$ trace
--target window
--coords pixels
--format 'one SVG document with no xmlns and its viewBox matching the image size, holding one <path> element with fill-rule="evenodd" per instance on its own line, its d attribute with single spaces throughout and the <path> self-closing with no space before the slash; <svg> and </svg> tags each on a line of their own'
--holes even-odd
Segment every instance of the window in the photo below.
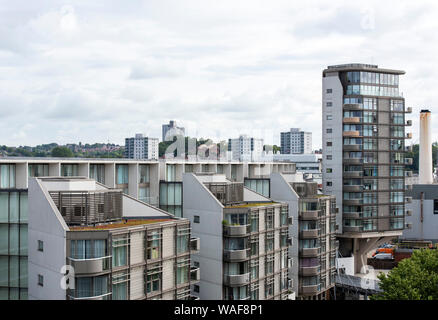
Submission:
<svg viewBox="0 0 438 320">
<path fill-rule="evenodd" d="M 326 119 L 328 120 L 332 120 L 333 118 L 333 116 L 331 115 L 327 115 Z"/>
<path fill-rule="evenodd" d="M 44 284 L 44 278 L 40 273 L 38 276 L 38 284 L 39 286 L 43 286 Z"/>
<path fill-rule="evenodd" d="M 271 277 L 266 278 L 265 283 L 265 293 L 266 297 L 270 297 L 273 296 L 274 292 L 274 278 L 273 276 Z"/>
<path fill-rule="evenodd" d="M 328 107 L 332 107 L 332 102 L 327 102 L 326 105 Z"/>
<path fill-rule="evenodd" d="M 327 142 L 326 145 L 330 147 L 332 146 L 332 142 Z"/>
<path fill-rule="evenodd" d="M 146 284 L 146 292 L 149 293 L 156 292 L 161 290 L 162 267 L 161 264 L 153 264 L 149 266 L 148 265 Z"/>
<path fill-rule="evenodd" d="M 38 251 L 39 251 L 43 252 L 44 250 L 44 242 L 40 240 L 38 240 Z"/>
<path fill-rule="evenodd" d="M 327 155 L 326 158 L 328 160 L 332 160 L 332 155 Z"/>
<path fill-rule="evenodd" d="M 332 89 L 326 89 L 326 93 L 332 93 Z"/>
<path fill-rule="evenodd" d="M 127 285 L 129 280 L 128 275 L 129 274 L 125 271 L 122 272 L 113 274 L 112 279 L 112 300 L 127 300 Z"/>
<path fill-rule="evenodd" d="M 200 217 L 196 215 L 194 217 L 194 223 L 200 223 Z"/>
<path fill-rule="evenodd" d="M 438 214 L 438 201 L 436 198 L 434 201 L 434 214 Z"/>
<path fill-rule="evenodd" d="M 189 271 L 190 262 L 190 258 L 182 258 L 177 260 L 176 265 L 176 283 L 177 285 L 181 284 L 186 283 L 189 281 L 189 275 L 190 269 Z"/>
<path fill-rule="evenodd" d="M 199 285 L 194 285 L 194 291 L 195 293 L 199 293 L 200 292 L 200 288 Z"/>
<path fill-rule="evenodd" d="M 128 239 L 125 237 L 121 237 L 117 238 L 113 238 L 112 243 L 112 263 L 113 267 L 123 266 L 127 264 L 127 253 Z"/>
<path fill-rule="evenodd" d="M 267 232 L 266 235 L 265 249 L 266 251 L 270 251 L 274 250 L 274 232 Z"/>
<path fill-rule="evenodd" d="M 328 128 L 327 130 L 326 128 L 326 133 L 332 133 L 332 128 Z"/>
<path fill-rule="evenodd" d="M 274 271 L 274 255 L 272 254 L 267 254 L 265 258 L 265 274 L 272 274 Z"/>
<path fill-rule="evenodd" d="M 332 171 L 333 173 L 332 168 L 327 168 L 326 171 L 326 173 L 332 173 Z"/>
<path fill-rule="evenodd" d="M 331 181 L 327 181 L 326 184 L 326 186 L 332 186 L 332 182 Z"/>
<path fill-rule="evenodd" d="M 156 259 L 160 258 L 160 252 L 161 234 L 160 230 L 152 230 L 147 233 L 147 259 Z"/>
<path fill-rule="evenodd" d="M 189 251 L 189 244 L 190 228 L 179 228 L 177 231 L 177 254 L 179 254 L 184 253 Z"/>
<path fill-rule="evenodd" d="M 265 224 L 266 229 L 270 229 L 274 227 L 274 209 L 270 208 L 271 209 L 267 209 L 266 214 L 266 226 Z"/>
</svg>

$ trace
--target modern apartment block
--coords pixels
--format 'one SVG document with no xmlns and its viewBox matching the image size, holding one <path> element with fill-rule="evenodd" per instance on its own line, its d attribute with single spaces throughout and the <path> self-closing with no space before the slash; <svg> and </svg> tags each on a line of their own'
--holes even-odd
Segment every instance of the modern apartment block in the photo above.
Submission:
<svg viewBox="0 0 438 320">
<path fill-rule="evenodd" d="M 258 300 L 273 299 L 277 300 L 294 299 L 294 295 L 292 291 L 292 280 L 288 275 L 288 268 L 290 261 L 288 255 L 288 249 L 291 244 L 288 231 L 290 221 L 288 217 L 288 205 L 280 202 L 275 202 L 244 187 L 243 182 L 231 182 L 222 174 L 199 174 L 187 173 L 183 175 L 184 197 L 184 216 L 192 222 L 193 235 L 200 238 L 202 244 L 201 251 L 193 256 L 194 265 L 198 266 L 203 270 L 199 284 L 194 286 L 193 293 L 203 299 L 234 300 Z"/>
<path fill-rule="evenodd" d="M 176 123 L 177 122 L 172 120 L 168 122 L 170 123 L 168 124 L 163 124 L 162 127 L 162 141 L 166 141 L 171 140 L 175 136 L 185 136 L 185 128 L 183 127 L 178 127 Z"/>
<path fill-rule="evenodd" d="M 125 151 L 124 149 L 125 158 L 134 159 L 153 159 L 157 160 L 159 157 L 159 143 L 158 138 L 143 137 L 143 134 L 136 134 L 135 137 L 125 139 Z"/>
<path fill-rule="evenodd" d="M 29 299 L 70 300 L 129 300 L 148 299 L 183 300 L 190 299 L 190 284 L 199 280 L 199 268 L 192 267 L 190 254 L 199 250 L 199 239 L 191 238 L 190 222 L 186 219 L 176 218 L 165 212 L 123 194 L 121 190 L 107 188 L 91 179 L 83 178 L 48 177 L 29 179 L 29 224 L 28 233 Z"/>
<path fill-rule="evenodd" d="M 266 162 L 257 162 L 249 163 L 234 161 L 164 161 L 121 159 L 47 158 L 22 158 L 6 157 L 0 159 L 0 299 L 27 299 L 28 295 L 27 273 L 28 257 L 27 247 L 28 229 L 28 207 L 27 203 L 29 178 L 38 177 L 70 177 L 79 176 L 93 179 L 109 188 L 121 189 L 128 196 L 164 210 L 178 217 L 183 216 L 182 207 L 183 202 L 182 183 L 184 172 L 200 173 L 205 172 L 224 174 L 228 180 L 243 183 L 246 178 L 257 179 L 268 176 L 272 172 L 294 171 L 296 165 L 292 163 Z"/>
<path fill-rule="evenodd" d="M 312 154 L 312 132 L 306 132 L 302 131 L 298 128 L 291 128 L 290 131 L 285 132 L 281 132 L 281 154 Z"/>
<path fill-rule="evenodd" d="M 228 151 L 231 151 L 232 160 L 239 161 L 260 161 L 263 155 L 263 145 L 264 147 L 263 139 L 259 139 L 246 136 L 248 135 L 241 135 L 236 139 L 228 139 Z"/>
<path fill-rule="evenodd" d="M 322 86 L 322 95 L 323 185 L 324 194 L 335 195 L 339 209 L 337 220 L 341 254 L 345 257 L 355 256 L 355 272 L 359 272 L 366 263 L 366 254 L 380 244 L 401 235 L 404 228 L 405 204 L 412 199 L 405 196 L 405 176 L 410 176 L 411 172 L 405 170 L 405 165 L 412 162 L 404 156 L 407 150 L 405 141 L 413 136 L 405 131 L 405 127 L 411 125 L 411 121 L 406 119 L 406 114 L 412 111 L 410 107 L 405 107 L 405 101 L 399 89 L 399 77 L 405 71 L 378 68 L 378 65 L 354 64 L 330 66 L 323 71 Z"/>
</svg>

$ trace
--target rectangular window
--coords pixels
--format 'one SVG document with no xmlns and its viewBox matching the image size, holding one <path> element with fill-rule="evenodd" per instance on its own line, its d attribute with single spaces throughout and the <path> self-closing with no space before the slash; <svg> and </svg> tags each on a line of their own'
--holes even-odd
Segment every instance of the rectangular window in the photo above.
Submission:
<svg viewBox="0 0 438 320">
<path fill-rule="evenodd" d="M 162 270 L 161 264 L 154 264 L 149 266 L 148 265 L 146 284 L 146 289 L 147 293 L 151 293 L 156 292 L 161 290 L 161 286 Z"/>
<path fill-rule="evenodd" d="M 194 223 L 200 223 L 200 216 L 196 215 L 194 217 Z"/>
<path fill-rule="evenodd" d="M 434 214 L 438 214 L 438 201 L 436 198 L 434 201 Z"/>
<path fill-rule="evenodd" d="M 327 130 L 326 128 L 326 133 L 332 133 L 332 128 L 328 128 Z"/>
<path fill-rule="evenodd" d="M 332 160 L 332 155 L 327 155 L 326 158 L 328 160 Z"/>
<path fill-rule="evenodd" d="M 326 171 L 326 173 L 332 173 L 332 168 L 327 168 Z"/>
<path fill-rule="evenodd" d="M 329 147 L 333 146 L 332 145 L 332 142 L 328 142 L 325 144 Z"/>
<path fill-rule="evenodd" d="M 160 230 L 152 230 L 147 232 L 147 259 L 159 259 L 161 255 L 160 252 L 162 235 Z"/>
<path fill-rule="evenodd" d="M 326 89 L 326 93 L 332 93 L 332 89 Z"/>
<path fill-rule="evenodd" d="M 332 102 L 327 102 L 326 105 L 328 107 L 332 107 Z"/>
<path fill-rule="evenodd" d="M 333 118 L 333 116 L 331 115 L 327 115 L 326 119 L 328 120 L 332 120 Z"/>
<path fill-rule="evenodd" d="M 326 184 L 328 186 L 332 186 L 332 182 L 331 181 L 327 181 Z"/>
<path fill-rule="evenodd" d="M 194 291 L 195 293 L 199 293 L 200 292 L 200 288 L 199 285 L 194 285 Z"/>
<path fill-rule="evenodd" d="M 38 251 L 39 251 L 43 252 L 44 250 L 44 242 L 40 240 L 38 240 Z"/>
<path fill-rule="evenodd" d="M 44 278 L 40 273 L 38 276 L 38 284 L 39 286 L 43 286 L 44 284 Z"/>
</svg>

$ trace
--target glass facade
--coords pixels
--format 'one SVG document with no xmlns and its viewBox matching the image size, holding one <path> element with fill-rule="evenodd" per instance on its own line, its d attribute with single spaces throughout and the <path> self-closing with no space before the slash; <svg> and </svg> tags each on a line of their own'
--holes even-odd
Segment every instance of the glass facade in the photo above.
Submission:
<svg viewBox="0 0 438 320">
<path fill-rule="evenodd" d="M 105 184 L 105 165 L 103 164 L 90 164 L 90 178 L 95 180 L 100 183 Z"/>
<path fill-rule="evenodd" d="M 15 192 L 0 192 L 0 300 L 27 300 L 28 276 L 27 270 L 28 266 L 28 248 L 27 211 L 28 213 L 27 202 L 27 191 Z"/>
<path fill-rule="evenodd" d="M 15 164 L 1 164 L 0 167 L 0 189 L 6 189 L 15 188 L 15 181 L 16 177 L 15 172 L 16 172 L 16 168 Z"/>
<path fill-rule="evenodd" d="M 172 214 L 177 217 L 182 217 L 182 182 L 170 182 L 160 181 L 160 186 L 159 207 L 162 209 Z"/>
<path fill-rule="evenodd" d="M 244 186 L 255 192 L 256 192 L 266 197 L 270 197 L 270 179 L 249 179 L 245 178 L 244 181 Z"/>
</svg>

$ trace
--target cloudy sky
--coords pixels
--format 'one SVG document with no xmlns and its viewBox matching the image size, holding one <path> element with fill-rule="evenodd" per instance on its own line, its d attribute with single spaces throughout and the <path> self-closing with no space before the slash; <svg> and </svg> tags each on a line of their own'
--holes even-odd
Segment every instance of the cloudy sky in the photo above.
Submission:
<svg viewBox="0 0 438 320">
<path fill-rule="evenodd" d="M 406 70 L 400 81 L 406 105 L 413 107 L 413 142 L 418 142 L 418 111 L 425 106 L 436 113 L 438 66 L 438 3 L 434 1 L 332 1 L 184 0 L 119 0 L 32 1 L 26 0 L 0 1 L 0 145 L 34 145 L 44 143 L 111 142 L 123 144 L 125 137 L 141 132 L 154 137 L 161 137 L 161 124 L 173 119 L 185 127 L 190 136 L 207 137 L 219 140 L 245 133 L 264 138 L 267 143 L 279 143 L 279 132 L 296 126 L 313 133 L 314 148 L 321 147 L 321 72 L 327 65 L 356 62 L 377 64 L 382 67 Z M 438 139 L 438 117 L 433 116 L 433 140 Z"/>
</svg>

